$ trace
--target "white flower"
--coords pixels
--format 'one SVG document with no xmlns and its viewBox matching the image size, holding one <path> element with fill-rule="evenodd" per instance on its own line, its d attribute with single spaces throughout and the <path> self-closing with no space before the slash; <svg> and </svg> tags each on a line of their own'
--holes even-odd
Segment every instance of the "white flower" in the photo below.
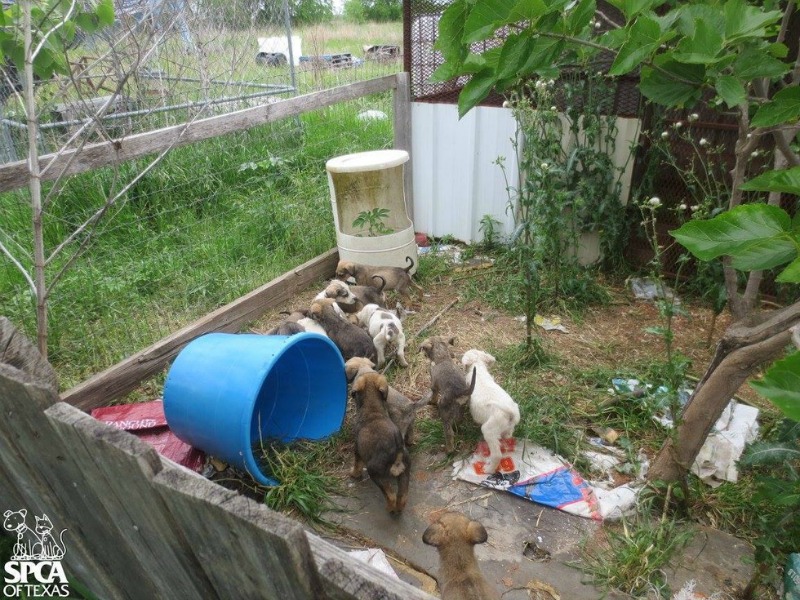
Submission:
<svg viewBox="0 0 800 600">
<path fill-rule="evenodd" d="M 754 150 L 756 151 L 751 152 L 751 157 L 753 157 L 754 158 L 759 156 L 760 154 L 759 150 Z"/>
<path fill-rule="evenodd" d="M 598 77 L 602 77 L 603 75 L 603 71 L 599 70 L 596 72 L 596 76 Z"/>
<path fill-rule="evenodd" d="M 660 206 L 661 206 L 661 201 L 659 197 L 654 196 L 649 199 L 648 202 L 651 207 L 656 208 Z"/>
<path fill-rule="evenodd" d="M 701 146 L 705 146 L 708 145 L 708 142 L 706 138 L 701 138 L 699 142 L 700 147 Z"/>
<path fill-rule="evenodd" d="M 691 211 L 694 212 L 698 211 L 700 208 L 700 206 L 698 205 L 692 205 L 690 208 Z"/>
<path fill-rule="evenodd" d="M 686 210 L 687 208 L 687 204 L 683 203 L 679 205 L 679 208 L 682 210 Z"/>
<path fill-rule="evenodd" d="M 683 125 L 684 124 L 680 121 L 679 121 L 675 123 L 674 126 L 676 129 L 680 129 Z"/>
<path fill-rule="evenodd" d="M 510 104 L 507 100 L 503 102 L 502 107 L 505 108 L 509 108 L 510 106 Z"/>
<path fill-rule="evenodd" d="M 541 168 L 542 170 L 546 170 L 550 167 L 549 166 L 547 162 L 543 162 L 542 164 L 541 162 Z"/>
<path fill-rule="evenodd" d="M 752 134 L 750 133 L 749 132 L 746 136 L 748 140 L 749 139 L 752 138 Z"/>
<path fill-rule="evenodd" d="M 535 87 L 538 91 L 539 90 L 543 89 L 546 85 L 544 81 L 542 80 L 537 80 L 535 84 Z"/>
<path fill-rule="evenodd" d="M 557 107 L 554 105 L 550 107 L 550 110 L 554 112 L 557 111 Z"/>
<path fill-rule="evenodd" d="M 548 87 L 552 87 L 556 84 L 555 83 L 554 79 L 550 79 L 547 83 Z"/>
<path fill-rule="evenodd" d="M 601 27 L 601 23 L 599 21 L 595 21 L 594 26 L 597 30 L 598 29 Z"/>
<path fill-rule="evenodd" d="M 669 137 L 669 133 L 666 131 L 665 131 L 661 133 L 661 137 L 662 139 L 666 139 Z"/>
<path fill-rule="evenodd" d="M 688 121 L 691 122 L 693 122 L 699 119 L 699 114 L 697 113 L 691 113 L 688 117 Z"/>
</svg>

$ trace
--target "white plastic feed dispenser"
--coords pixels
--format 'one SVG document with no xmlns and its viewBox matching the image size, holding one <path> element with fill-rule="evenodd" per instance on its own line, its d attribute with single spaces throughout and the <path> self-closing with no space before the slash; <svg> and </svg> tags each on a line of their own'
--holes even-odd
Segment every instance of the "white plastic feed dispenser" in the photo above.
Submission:
<svg viewBox="0 0 800 600">
<path fill-rule="evenodd" d="M 408 256 L 414 261 L 414 273 L 418 260 L 418 256 L 413 223 L 408 216 L 405 202 L 403 168 L 409 157 L 407 151 L 394 149 L 363 152 L 335 157 L 326 163 L 340 259 L 368 265 L 409 267 Z M 371 233 L 368 225 L 360 226 L 354 224 L 358 217 L 375 209 L 388 209 L 386 217 L 375 223 Z M 391 231 L 381 234 L 382 229 Z"/>
</svg>

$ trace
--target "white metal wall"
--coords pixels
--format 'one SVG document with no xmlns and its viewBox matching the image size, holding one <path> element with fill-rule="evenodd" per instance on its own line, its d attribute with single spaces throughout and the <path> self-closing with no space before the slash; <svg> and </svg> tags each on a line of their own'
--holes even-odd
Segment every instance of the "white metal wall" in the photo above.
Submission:
<svg viewBox="0 0 800 600">
<path fill-rule="evenodd" d="M 413 213 L 415 230 L 438 237 L 449 235 L 466 242 L 481 241 L 480 222 L 486 213 L 501 222 L 500 231 L 507 236 L 513 231 L 513 214 L 507 211 L 508 197 L 502 171 L 495 161 L 503 156 L 509 183 L 516 187 L 518 180 L 515 152 L 512 143 L 516 128 L 512 112 L 506 108 L 476 107 L 459 121 L 456 105 L 412 102 Z M 640 127 L 637 119 L 620 118 L 617 122 L 618 134 L 614 159 L 616 166 L 623 167 L 621 201 L 627 203 L 633 160 L 628 158 L 632 145 L 637 141 Z"/>
</svg>

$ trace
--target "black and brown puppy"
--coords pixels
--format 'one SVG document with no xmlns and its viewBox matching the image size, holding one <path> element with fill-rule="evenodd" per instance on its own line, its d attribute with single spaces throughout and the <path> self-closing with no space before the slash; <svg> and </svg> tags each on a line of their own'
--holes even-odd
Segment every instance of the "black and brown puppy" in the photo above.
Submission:
<svg viewBox="0 0 800 600">
<path fill-rule="evenodd" d="M 475 386 L 476 372 L 474 367 L 470 386 L 466 384 L 464 374 L 452 359 L 449 347 L 455 343 L 455 337 L 445 338 L 438 335 L 425 340 L 420 346 L 419 351 L 424 353 L 431 362 L 430 367 L 431 386 L 430 401 L 438 406 L 440 417 L 443 423 L 445 446 L 446 452 L 452 452 L 454 448 L 454 435 L 453 426 L 462 416 L 463 408 L 469 401 Z"/>
<path fill-rule="evenodd" d="M 328 336 L 339 349 L 345 361 L 353 357 L 366 357 L 373 361 L 377 361 L 377 352 L 372 339 L 367 332 L 338 315 L 333 306 L 334 300 L 327 298 L 313 301 L 309 311 L 309 316 L 323 328 Z"/>
<path fill-rule="evenodd" d="M 438 549 L 440 564 L 438 581 L 442 600 L 499 600 L 500 596 L 497 590 L 493 589 L 481 573 L 474 552 L 474 545 L 487 542 L 488 534 L 481 523 L 456 512 L 445 512 L 423 532 L 423 542 Z"/>
<path fill-rule="evenodd" d="M 394 514 L 400 514 L 406 505 L 410 478 L 410 458 L 399 430 L 389 417 L 386 403 L 389 390 L 388 382 L 384 376 L 377 373 L 364 373 L 354 380 L 352 390 L 356 399 L 357 413 L 354 422 L 355 444 L 355 458 L 351 477 L 360 478 L 365 465 L 370 477 L 380 489 L 385 497 L 387 510 Z"/>
<path fill-rule="evenodd" d="M 389 416 L 398 428 L 407 447 L 414 445 L 414 425 L 418 410 L 427 405 L 430 399 L 430 395 L 414 402 L 390 385 L 387 397 L 387 408 Z M 345 364 L 345 372 L 348 383 L 352 383 L 357 377 L 365 373 L 374 373 L 375 363 L 368 359 L 359 357 L 348 359 Z"/>
<path fill-rule="evenodd" d="M 339 261 L 336 271 L 336 278 L 343 281 L 347 281 L 352 277 L 358 285 L 375 287 L 377 278 L 383 279 L 384 283 L 382 290 L 386 291 L 393 290 L 400 294 L 408 304 L 412 301 L 410 291 L 414 289 L 419 299 L 421 300 L 423 289 L 413 281 L 409 272 L 413 268 L 415 263 L 411 257 L 406 257 L 410 265 L 405 268 L 386 266 L 371 266 L 344 260 Z"/>
</svg>

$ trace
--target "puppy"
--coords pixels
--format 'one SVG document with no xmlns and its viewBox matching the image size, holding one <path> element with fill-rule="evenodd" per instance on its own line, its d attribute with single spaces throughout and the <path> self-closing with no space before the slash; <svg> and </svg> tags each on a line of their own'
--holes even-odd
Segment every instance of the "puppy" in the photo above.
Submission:
<svg viewBox="0 0 800 600">
<path fill-rule="evenodd" d="M 420 300 L 422 296 L 422 288 L 413 281 L 409 272 L 414 267 L 414 260 L 407 256 L 407 260 L 411 264 L 406 268 L 385 266 L 379 267 L 355 263 L 350 261 L 340 260 L 336 270 L 336 278 L 343 281 L 347 281 L 352 277 L 357 285 L 373 285 L 375 276 L 380 276 L 385 282 L 383 290 L 395 290 L 403 297 L 404 301 L 411 302 L 410 289 L 414 289 Z"/>
<path fill-rule="evenodd" d="M 336 314 L 333 300 L 327 298 L 313 301 L 309 313 L 310 318 L 322 327 L 328 336 L 339 349 L 345 361 L 355 356 L 366 357 L 373 361 L 377 360 L 377 353 L 372 339 L 367 332 Z"/>
<path fill-rule="evenodd" d="M 354 381 L 352 389 L 356 399 L 357 413 L 354 422 L 355 446 L 354 466 L 351 474 L 352 478 L 360 478 L 365 465 L 370 477 L 380 489 L 386 500 L 387 511 L 394 514 L 400 514 L 406 505 L 410 478 L 410 458 L 399 430 L 389 417 L 386 404 L 389 391 L 389 387 L 385 377 L 377 373 L 364 373 Z"/>
<path fill-rule="evenodd" d="M 513 437 L 514 428 L 519 423 L 520 414 L 518 405 L 511 397 L 493 378 L 487 368 L 497 361 L 492 355 L 477 349 L 471 349 L 464 354 L 461 361 L 468 369 L 471 365 L 477 373 L 474 390 L 470 398 L 470 412 L 476 424 L 480 425 L 483 436 L 490 450 L 490 455 L 484 470 L 488 473 L 493 473 L 497 470 L 501 457 L 500 443 L 501 439 Z"/>
<path fill-rule="evenodd" d="M 469 400 L 474 388 L 477 374 L 473 368 L 471 385 L 465 382 L 464 374 L 453 361 L 450 354 L 449 345 L 453 345 L 455 341 L 454 337 L 447 338 L 435 336 L 425 340 L 421 345 L 419 350 L 424 353 L 431 362 L 430 368 L 431 386 L 430 396 L 431 402 L 437 404 L 444 428 L 445 448 L 448 453 L 454 450 L 454 438 L 453 425 L 461 418 L 462 408 Z"/>
<path fill-rule="evenodd" d="M 373 303 L 385 308 L 385 295 L 382 291 L 386 281 L 380 276 L 375 276 L 374 279 L 381 282 L 379 287 L 377 288 L 370 285 L 364 286 L 357 285 L 351 286 L 345 282 L 337 279 L 332 280 L 321 293 L 314 298 L 319 299 L 326 297 L 335 300 L 339 308 L 345 313 L 351 314 L 357 312 L 367 304 Z"/>
<path fill-rule="evenodd" d="M 436 547 L 439 554 L 440 564 L 438 581 L 442 600 L 499 600 L 500 596 L 497 590 L 493 589 L 481 573 L 474 552 L 474 545 L 486 542 L 489 536 L 482 524 L 456 512 L 445 512 L 426 529 L 422 538 L 424 543 Z"/>
<path fill-rule="evenodd" d="M 377 365 L 379 369 L 385 364 L 385 353 L 387 345 L 394 344 L 397 349 L 396 353 L 399 365 L 405 368 L 409 366 L 405 354 L 406 339 L 400 318 L 394 313 L 388 310 L 382 309 L 376 304 L 367 304 L 357 314 L 358 324 L 365 328 L 373 340 L 377 353 Z"/>
<path fill-rule="evenodd" d="M 390 385 L 387 400 L 388 414 L 399 430 L 406 446 L 414 446 L 414 424 L 418 410 L 428 404 L 429 396 L 416 402 L 412 401 Z M 345 370 L 348 383 L 352 383 L 356 378 L 365 373 L 374 373 L 374 363 L 367 358 L 355 357 L 348 360 L 345 364 Z"/>
<path fill-rule="evenodd" d="M 297 322 L 287 320 L 286 319 L 273 328 L 266 332 L 266 335 L 284 335 L 289 336 L 306 331 L 304 327 Z"/>
</svg>

